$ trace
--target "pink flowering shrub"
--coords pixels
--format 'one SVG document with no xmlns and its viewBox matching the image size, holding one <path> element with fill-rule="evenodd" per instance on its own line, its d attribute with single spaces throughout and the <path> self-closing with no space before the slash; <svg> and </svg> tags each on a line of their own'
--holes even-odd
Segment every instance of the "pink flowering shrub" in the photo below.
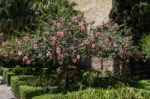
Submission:
<svg viewBox="0 0 150 99">
<path fill-rule="evenodd" d="M 16 60 L 22 60 L 23 63 L 27 65 L 37 65 L 37 66 L 42 64 L 46 65 L 50 64 L 62 66 L 67 66 L 80 63 L 81 62 L 85 60 L 86 58 L 91 56 L 92 55 L 91 52 L 92 40 L 89 38 L 87 28 L 87 24 L 83 19 L 83 18 L 78 16 L 74 16 L 73 18 L 66 20 L 57 20 L 53 21 L 53 19 L 48 25 L 42 26 L 44 27 L 40 32 L 36 33 L 38 35 L 30 35 L 32 34 L 25 35 L 20 39 L 16 39 L 15 44 L 13 44 L 13 50 L 10 52 L 14 52 L 10 55 L 16 58 Z"/>
<path fill-rule="evenodd" d="M 118 29 L 118 25 L 113 23 L 108 23 L 110 24 L 105 24 L 98 27 L 93 33 L 93 41 L 94 43 L 92 44 L 93 52 L 96 56 L 105 58 L 106 57 L 110 57 L 114 59 L 115 58 L 116 60 L 116 57 L 118 61 L 123 60 L 129 60 L 133 55 L 135 48 L 135 46 L 133 46 L 132 41 L 132 37 L 130 36 L 125 36 L 121 35 L 120 31 Z"/>
</svg>

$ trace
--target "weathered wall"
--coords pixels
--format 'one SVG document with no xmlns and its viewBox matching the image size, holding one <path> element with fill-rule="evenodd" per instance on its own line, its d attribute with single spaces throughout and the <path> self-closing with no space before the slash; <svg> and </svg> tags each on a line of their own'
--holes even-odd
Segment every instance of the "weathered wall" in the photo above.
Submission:
<svg viewBox="0 0 150 99">
<path fill-rule="evenodd" d="M 76 8 L 84 12 L 85 16 L 85 18 L 86 18 L 88 22 L 93 21 L 95 21 L 95 24 L 93 25 L 99 25 L 103 23 L 104 22 L 110 21 L 109 20 L 108 16 L 110 11 L 112 7 L 112 0 L 72 0 L 70 1 L 75 1 L 77 3 L 77 7 Z"/>
</svg>

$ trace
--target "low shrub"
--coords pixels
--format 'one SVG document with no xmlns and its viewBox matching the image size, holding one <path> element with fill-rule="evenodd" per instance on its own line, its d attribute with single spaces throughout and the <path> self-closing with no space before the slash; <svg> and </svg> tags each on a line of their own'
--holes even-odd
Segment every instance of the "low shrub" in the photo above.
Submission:
<svg viewBox="0 0 150 99">
<path fill-rule="evenodd" d="M 56 93 L 60 91 L 58 88 L 59 87 L 48 87 L 46 88 L 38 87 L 26 86 L 22 85 L 24 86 L 20 86 L 20 99 L 32 99 L 32 97 L 40 95 L 47 93 Z"/>
<path fill-rule="evenodd" d="M 32 78 L 34 76 L 30 75 L 23 75 L 21 76 L 13 76 L 11 79 L 11 89 L 14 96 L 18 98 L 20 97 L 19 93 L 19 89 L 20 85 L 24 85 L 26 83 L 20 80 L 23 78 Z"/>
<path fill-rule="evenodd" d="M 141 41 L 143 43 L 141 45 L 143 54 L 146 56 L 146 59 L 150 59 L 150 35 L 144 35 Z"/>
<path fill-rule="evenodd" d="M 15 73 L 11 72 L 7 72 L 6 77 L 5 81 L 6 79 L 6 83 L 9 87 L 11 83 L 11 77 L 15 75 Z"/>
<path fill-rule="evenodd" d="M 12 68 L 3 68 L 3 79 L 6 83 L 6 76 L 8 72 L 12 71 Z"/>
<path fill-rule="evenodd" d="M 81 91 L 69 93 L 65 95 L 66 94 L 48 94 L 34 97 L 33 99 L 137 99 L 141 98 L 144 99 L 148 99 L 150 94 L 150 92 L 147 92 L 147 90 L 137 89 L 132 88 L 128 87 L 127 88 L 113 89 L 106 89 L 108 90 L 102 89 L 91 89 L 91 88 Z"/>
</svg>

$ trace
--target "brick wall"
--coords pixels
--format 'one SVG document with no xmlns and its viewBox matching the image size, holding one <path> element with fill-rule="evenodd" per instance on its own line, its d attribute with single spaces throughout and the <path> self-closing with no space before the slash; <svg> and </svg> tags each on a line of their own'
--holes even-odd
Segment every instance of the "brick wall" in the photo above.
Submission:
<svg viewBox="0 0 150 99">
<path fill-rule="evenodd" d="M 70 1 L 74 1 L 78 4 L 77 5 L 76 9 L 78 9 L 84 12 L 85 16 L 85 18 L 86 18 L 88 22 L 93 21 L 95 21 L 95 24 L 93 25 L 99 25 L 103 23 L 104 22 L 110 21 L 109 20 L 108 16 L 110 11 L 112 7 L 112 0 L 72 0 Z"/>
</svg>

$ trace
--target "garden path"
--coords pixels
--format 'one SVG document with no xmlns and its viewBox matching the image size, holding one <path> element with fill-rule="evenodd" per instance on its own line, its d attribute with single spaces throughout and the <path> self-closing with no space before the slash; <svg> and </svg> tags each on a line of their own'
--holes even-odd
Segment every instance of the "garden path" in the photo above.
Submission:
<svg viewBox="0 0 150 99">
<path fill-rule="evenodd" d="M 2 76 L 0 76 L 0 99 L 16 99 L 12 94 L 10 87 L 9 87 L 4 83 L 2 81 L 3 77 L 2 79 Z"/>
</svg>

